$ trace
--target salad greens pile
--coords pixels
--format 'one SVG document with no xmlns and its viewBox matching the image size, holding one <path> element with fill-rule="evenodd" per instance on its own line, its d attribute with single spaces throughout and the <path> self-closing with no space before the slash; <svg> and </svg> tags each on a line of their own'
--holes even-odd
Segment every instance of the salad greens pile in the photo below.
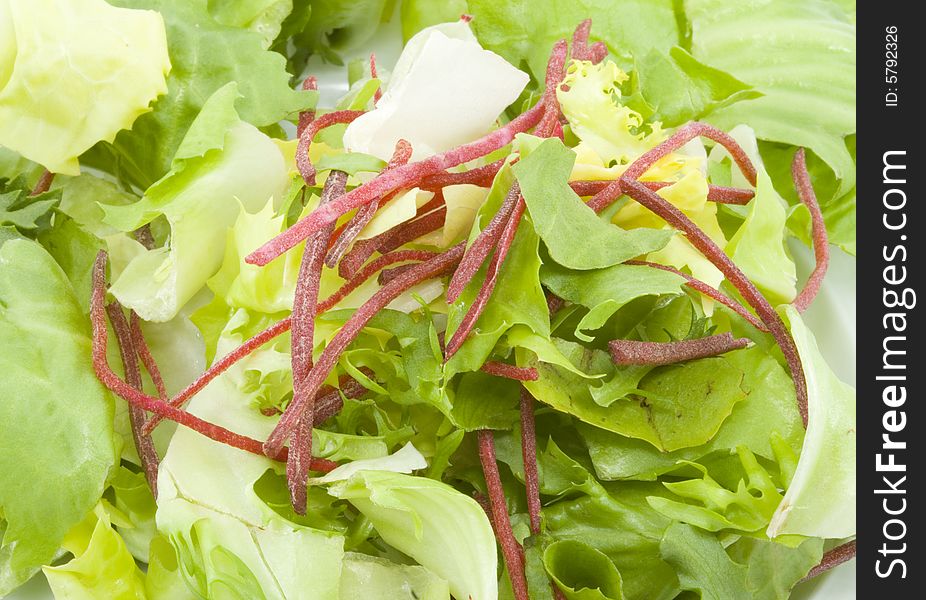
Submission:
<svg viewBox="0 0 926 600">
<path fill-rule="evenodd" d="M 795 585 L 852 556 L 855 531 L 855 392 L 828 367 L 802 314 L 820 289 L 832 245 L 855 254 L 854 3 L 831 0 L 452 0 L 0 0 L 0 597 L 42 572 L 56 598 L 562 599 L 577 600 L 786 599 Z M 354 59 L 384 22 L 399 19 L 406 45 L 395 65 Z M 310 68 L 321 60 L 345 65 L 348 91 L 334 106 L 323 106 Z M 796 241 L 813 249 L 817 268 L 800 281 L 789 248 Z"/>
</svg>

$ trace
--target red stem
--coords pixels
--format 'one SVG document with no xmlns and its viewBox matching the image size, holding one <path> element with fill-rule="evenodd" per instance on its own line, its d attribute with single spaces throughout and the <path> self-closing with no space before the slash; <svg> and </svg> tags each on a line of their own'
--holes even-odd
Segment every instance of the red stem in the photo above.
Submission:
<svg viewBox="0 0 926 600">
<path fill-rule="evenodd" d="M 428 176 L 486 155 L 509 144 L 517 134 L 528 130 L 539 122 L 545 106 L 538 104 L 504 126 L 471 143 L 382 174 L 369 182 L 354 189 L 337 200 L 316 210 L 250 254 L 245 260 L 250 264 L 265 265 L 320 229 L 350 211 L 398 189 L 414 187 L 415 183 Z"/>
<path fill-rule="evenodd" d="M 379 79 L 377 69 L 376 63 L 375 52 L 370 54 L 369 62 L 370 70 L 372 79 Z M 382 81 L 379 86 L 374 93 L 373 106 L 374 104 L 374 108 L 380 100 L 383 94 L 382 89 Z"/>
<path fill-rule="evenodd" d="M 433 199 L 418 209 L 414 219 L 401 223 L 393 228 L 374 237 L 356 242 L 351 249 L 340 261 L 338 265 L 338 275 L 345 279 L 349 279 L 354 276 L 364 263 L 377 251 L 384 254 L 433 231 L 443 226 L 446 213 L 442 194 L 438 193 Z"/>
<path fill-rule="evenodd" d="M 574 60 L 587 60 L 597 64 L 606 58 L 608 52 L 607 48 L 603 42 L 597 42 L 589 46 L 588 43 L 592 21 L 591 19 L 586 19 L 578 26 L 573 35 L 572 50 L 571 55 Z"/>
<path fill-rule="evenodd" d="M 520 398 L 521 443 L 530 526 L 532 535 L 539 535 L 541 530 L 541 504 L 537 461 L 536 434 L 534 410 L 534 400 L 530 393 L 522 387 Z"/>
<path fill-rule="evenodd" d="M 200 391 L 209 383 L 227 370 L 236 363 L 255 351 L 264 344 L 290 330 L 292 318 L 286 317 L 246 341 L 230 353 L 221 358 L 199 377 L 189 384 L 170 401 L 170 406 L 179 407 Z M 410 260 L 424 261 L 434 257 L 434 253 L 423 251 L 408 250 L 389 253 L 382 256 L 365 266 L 355 277 L 348 281 L 330 296 L 319 304 L 317 309 L 319 313 L 327 311 L 349 294 L 380 269 L 387 265 Z M 154 414 L 145 425 L 143 431 L 148 434 L 161 422 L 162 418 Z"/>
<path fill-rule="evenodd" d="M 344 227 L 339 230 L 337 237 L 329 249 L 325 264 L 330 268 L 334 268 L 366 225 L 372 220 L 382 203 L 391 200 L 391 196 L 370 203 L 359 208 L 354 216 Z M 408 163 L 412 153 L 412 146 L 405 140 L 401 139 L 397 141 L 393 155 L 384 170 L 389 170 Z"/>
<path fill-rule="evenodd" d="M 327 345 L 304 382 L 303 394 L 298 397 L 294 397 L 265 444 L 265 451 L 270 457 L 278 454 L 286 441 L 293 432 L 305 407 L 306 398 L 313 397 L 335 365 L 341 354 L 373 317 L 399 295 L 420 282 L 444 274 L 458 263 L 463 253 L 463 242 L 425 262 L 419 264 L 379 289 L 364 305 L 357 309 Z"/>
<path fill-rule="evenodd" d="M 842 545 L 836 547 L 828 551 L 824 554 L 820 563 L 811 569 L 801 582 L 814 578 L 829 570 L 850 560 L 856 556 L 856 541 L 853 540 Z"/>
<path fill-rule="evenodd" d="M 609 342 L 609 348 L 613 361 L 619 365 L 646 365 L 655 366 L 671 364 L 689 360 L 720 355 L 733 350 L 745 348 L 751 341 L 745 338 L 735 339 L 731 332 L 726 333 L 688 340 L 665 342 L 655 342 L 618 339 Z"/>
<path fill-rule="evenodd" d="M 828 268 L 829 260 L 829 245 L 825 222 L 810 179 L 806 164 L 805 152 L 803 148 L 799 148 L 796 153 L 792 164 L 792 175 L 800 200 L 810 211 L 812 222 L 812 234 L 816 265 L 802 290 L 795 299 L 793 303 L 798 311 L 803 312 L 810 306 L 819 291 Z"/>
<path fill-rule="evenodd" d="M 481 315 L 491 296 L 497 283 L 497 279 L 514 239 L 522 215 L 525 209 L 524 198 L 520 195 L 499 238 L 497 246 L 488 267 L 485 279 L 472 304 L 447 344 L 445 352 L 445 360 L 448 360 L 460 349 Z"/>
<path fill-rule="evenodd" d="M 523 550 L 514 536 L 507 509 L 507 505 L 496 460 L 493 432 L 489 430 L 479 430 L 477 434 L 480 459 L 487 486 L 493 526 L 500 545 L 516 600 L 529 600 L 524 561 Z"/>
<path fill-rule="evenodd" d="M 488 361 L 481 366 L 480 370 L 485 373 L 518 381 L 536 381 L 539 377 L 537 370 L 531 367 L 520 367 L 497 361 Z"/>
<path fill-rule="evenodd" d="M 313 187 L 316 183 L 316 170 L 309 157 L 309 151 L 312 140 L 322 130 L 333 125 L 349 123 L 365 113 L 363 111 L 343 110 L 324 114 L 309 122 L 304 129 L 298 139 L 296 154 L 296 165 L 306 184 Z M 311 233 L 319 231 L 320 227 Z M 306 239 L 307 235 L 298 241 Z"/>
<path fill-rule="evenodd" d="M 468 248 L 458 268 L 451 279 L 446 293 L 447 303 L 454 303 L 459 296 L 478 271 L 485 260 L 497 244 L 520 194 L 520 186 L 515 183 L 497 212 Z"/>
<path fill-rule="evenodd" d="M 427 191 L 436 191 L 451 185 L 470 184 L 482 187 L 490 187 L 495 177 L 504 164 L 506 159 L 500 159 L 486 165 L 461 172 L 441 172 L 424 178 L 419 184 L 420 188 Z"/>
<path fill-rule="evenodd" d="M 43 172 L 36 184 L 29 195 L 33 197 L 48 191 L 54 179 L 55 174 L 46 169 Z"/>
<path fill-rule="evenodd" d="M 686 285 L 704 295 L 718 302 L 733 311 L 746 320 L 754 327 L 768 334 L 769 330 L 765 324 L 737 302 L 710 285 L 696 278 L 673 267 L 657 263 L 645 261 L 631 260 L 624 264 L 647 266 L 676 274 L 686 279 Z"/>
<path fill-rule="evenodd" d="M 143 391 L 143 386 L 137 356 L 137 350 L 134 344 L 129 324 L 118 301 L 114 301 L 106 306 L 106 310 L 113 328 L 123 365 L 124 374 L 126 383 L 137 391 Z M 144 474 L 154 497 L 157 498 L 157 483 L 159 459 L 151 437 L 141 431 L 142 426 L 146 420 L 146 412 L 137 406 L 129 404 L 130 425 L 134 442 Z"/>
<path fill-rule="evenodd" d="M 618 187 L 617 196 L 612 196 L 614 189 L 610 190 L 608 195 L 598 195 L 614 182 L 610 180 L 581 180 L 568 183 L 578 196 L 595 196 L 586 204 L 597 213 L 602 211 L 619 198 L 621 193 Z M 754 191 L 740 188 L 709 185 L 707 199 L 717 203 L 743 205 L 747 204 L 755 195 Z M 647 182 L 642 183 L 651 190 L 655 191 L 674 184 L 675 182 Z"/>
<path fill-rule="evenodd" d="M 315 110 L 307 110 L 299 113 L 299 117 L 296 131 L 297 137 L 300 137 L 305 129 L 315 118 Z M 317 82 L 317 78 L 313 76 L 309 76 L 303 81 L 302 88 L 304 90 L 317 91 L 318 87 Z"/>
<path fill-rule="evenodd" d="M 93 271 L 93 286 L 90 307 L 90 314 L 93 334 L 92 341 L 93 366 L 98 379 L 111 391 L 132 405 L 178 423 L 220 443 L 259 455 L 264 456 L 262 443 L 252 438 L 238 434 L 218 425 L 204 420 L 135 389 L 116 375 L 109 366 L 106 359 L 107 337 L 106 311 L 104 307 L 106 286 L 105 271 L 107 256 L 106 252 L 101 250 L 97 256 Z M 338 467 L 337 463 L 323 459 L 313 459 L 312 470 L 326 472 Z M 286 461 L 288 451 L 285 448 L 270 458 L 281 461 Z"/>
<path fill-rule="evenodd" d="M 168 396 L 164 382 L 158 366 L 147 344 L 141 329 L 141 320 L 135 311 L 130 311 L 130 329 L 132 341 L 136 351 L 141 361 L 152 380 L 158 393 L 158 397 L 163 401 L 168 401 Z"/>
<path fill-rule="evenodd" d="M 325 255 L 334 226 L 333 222 L 306 241 L 305 247 L 295 288 L 293 310 L 291 316 L 291 362 L 293 378 L 293 401 L 299 401 L 305 405 L 292 439 L 287 467 L 287 478 L 293 509 L 296 514 L 305 515 L 307 500 L 307 485 L 312 454 L 312 433 L 315 405 L 315 393 L 305 394 L 302 384 L 306 375 L 312 367 L 312 354 L 314 346 L 314 330 L 320 283 Z M 343 194 L 346 188 L 347 173 L 332 169 L 325 183 L 320 200 L 320 206 Z"/>
</svg>

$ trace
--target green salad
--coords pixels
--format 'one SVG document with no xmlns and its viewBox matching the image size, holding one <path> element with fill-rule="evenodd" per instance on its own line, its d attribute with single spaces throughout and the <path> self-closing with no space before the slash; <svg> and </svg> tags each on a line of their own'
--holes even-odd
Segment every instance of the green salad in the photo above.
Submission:
<svg viewBox="0 0 926 600">
<path fill-rule="evenodd" d="M 670 600 L 787 599 L 795 585 L 851 558 L 855 552 L 855 390 L 834 375 L 802 315 L 823 287 L 831 252 L 855 253 L 855 3 L 827 0 L 0 0 L 0 597 L 38 575 L 58 599 Z M 405 39 L 398 61 L 377 61 L 369 40 L 386 26 Z M 799 276 L 791 253 L 802 244 L 815 260 L 811 274 Z M 313 76 L 322 63 L 342 65 L 336 80 Z M 340 100 L 322 103 L 341 84 Z"/>
</svg>

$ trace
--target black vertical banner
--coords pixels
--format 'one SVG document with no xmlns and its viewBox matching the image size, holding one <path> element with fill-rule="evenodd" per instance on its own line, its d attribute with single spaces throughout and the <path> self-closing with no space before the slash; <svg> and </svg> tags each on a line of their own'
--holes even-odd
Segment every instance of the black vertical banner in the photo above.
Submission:
<svg viewBox="0 0 926 600">
<path fill-rule="evenodd" d="M 923 492 L 923 474 L 926 470 L 923 441 L 926 435 L 923 395 L 926 391 L 926 364 L 916 348 L 924 338 L 919 302 L 926 302 L 922 284 L 926 270 L 926 213 L 922 182 L 926 175 L 922 133 L 926 100 L 921 79 L 925 32 L 915 10 L 920 2 L 858 2 L 857 93 L 858 137 L 857 163 L 858 199 L 858 363 L 858 598 L 922 598 L 926 573 L 922 552 Z"/>
</svg>

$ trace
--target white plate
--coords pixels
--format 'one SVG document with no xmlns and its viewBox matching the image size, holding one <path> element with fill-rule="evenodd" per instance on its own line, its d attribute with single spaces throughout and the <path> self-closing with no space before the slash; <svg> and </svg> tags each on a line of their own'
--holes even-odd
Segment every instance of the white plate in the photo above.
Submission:
<svg viewBox="0 0 926 600">
<path fill-rule="evenodd" d="M 833 247 L 829 269 L 820 293 L 804 316 L 808 325 L 815 334 L 821 351 L 837 375 L 847 383 L 855 385 L 856 371 L 856 260 Z M 855 559 L 795 589 L 790 600 L 856 600 L 855 574 Z M 346 68 L 323 63 L 314 56 L 306 71 L 318 77 L 321 100 L 319 106 L 331 106 L 347 91 Z M 389 68 L 395 63 L 402 48 L 398 19 L 392 19 L 391 23 L 381 29 L 367 46 L 376 52 L 378 66 Z M 52 596 L 43 576 L 39 575 L 9 596 L 9 600 L 49 600 Z M 803 277 L 813 268 L 813 254 L 797 242 L 790 247 L 798 265 L 799 274 Z M 369 51 L 346 54 L 345 60 L 369 58 Z"/>
</svg>

